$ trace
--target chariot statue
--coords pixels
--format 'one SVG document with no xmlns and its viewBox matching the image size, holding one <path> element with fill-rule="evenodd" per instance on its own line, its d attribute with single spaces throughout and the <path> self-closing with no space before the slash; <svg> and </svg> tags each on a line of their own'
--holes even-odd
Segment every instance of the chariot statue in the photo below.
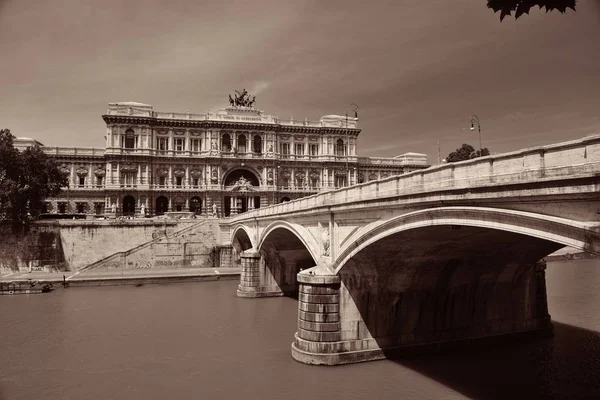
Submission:
<svg viewBox="0 0 600 400">
<path fill-rule="evenodd" d="M 235 94 L 233 99 L 229 94 L 229 102 L 232 107 L 252 107 L 255 102 L 255 96 L 250 97 L 250 96 L 246 89 L 244 89 L 241 92 L 235 89 Z"/>
</svg>

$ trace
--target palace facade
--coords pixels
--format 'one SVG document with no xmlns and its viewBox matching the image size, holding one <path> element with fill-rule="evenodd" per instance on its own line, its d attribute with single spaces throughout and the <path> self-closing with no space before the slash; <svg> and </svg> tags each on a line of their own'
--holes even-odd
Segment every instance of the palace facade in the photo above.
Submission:
<svg viewBox="0 0 600 400">
<path fill-rule="evenodd" d="M 111 215 L 150 216 L 173 212 L 189 212 L 200 215 L 228 216 L 251 209 L 291 200 L 316 193 L 428 167 L 426 154 L 408 153 L 392 158 L 357 157 L 358 118 L 334 115 L 323 116 L 318 122 L 282 120 L 250 106 L 233 106 L 202 114 L 158 112 L 150 105 L 133 102 L 109 103 L 108 112 L 102 116 L 107 128 L 105 148 L 57 147 L 41 146 L 43 150 L 56 159 L 62 169 L 69 173 L 70 186 L 57 198 L 49 199 L 43 206 L 42 213 L 59 214 L 84 214 L 89 217 Z M 28 140 L 16 139 L 15 146 L 29 146 Z"/>
</svg>

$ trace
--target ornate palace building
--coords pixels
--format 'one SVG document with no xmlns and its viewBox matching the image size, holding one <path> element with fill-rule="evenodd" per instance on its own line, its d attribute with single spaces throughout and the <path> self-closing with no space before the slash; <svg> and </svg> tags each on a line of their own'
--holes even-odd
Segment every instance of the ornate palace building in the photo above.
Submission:
<svg viewBox="0 0 600 400">
<path fill-rule="evenodd" d="M 85 214 L 89 217 L 109 215 L 153 216 L 171 212 L 190 212 L 195 214 L 227 216 L 248 210 L 329 190 L 428 167 L 426 154 L 408 153 L 392 158 L 357 157 L 358 118 L 334 115 L 323 116 L 318 122 L 283 120 L 255 109 L 245 91 L 234 100 L 230 98 L 231 107 L 201 114 L 158 112 L 150 105 L 133 102 L 110 103 L 107 112 L 102 117 L 107 126 L 105 148 L 41 147 L 45 152 L 54 157 L 62 168 L 69 173 L 70 185 L 58 198 L 50 199 L 43 206 L 43 213 Z M 36 141 L 19 139 L 14 144 L 22 147 Z"/>
</svg>

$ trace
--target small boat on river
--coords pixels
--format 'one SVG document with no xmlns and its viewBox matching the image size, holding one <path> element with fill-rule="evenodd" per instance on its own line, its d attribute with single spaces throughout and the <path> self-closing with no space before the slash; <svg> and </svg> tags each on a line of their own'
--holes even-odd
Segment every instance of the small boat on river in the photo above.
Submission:
<svg viewBox="0 0 600 400">
<path fill-rule="evenodd" d="M 25 281 L 16 281 L 0 282 L 0 295 L 28 294 L 36 294 L 47 293 L 53 290 L 53 285 L 51 282 L 47 282 L 34 280 L 29 280 Z"/>
</svg>

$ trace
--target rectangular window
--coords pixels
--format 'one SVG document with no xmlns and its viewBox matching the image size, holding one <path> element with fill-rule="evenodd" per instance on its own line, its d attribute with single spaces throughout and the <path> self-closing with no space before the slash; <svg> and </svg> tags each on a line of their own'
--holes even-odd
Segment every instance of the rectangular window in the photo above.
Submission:
<svg viewBox="0 0 600 400">
<path fill-rule="evenodd" d="M 157 139 L 157 148 L 159 151 L 164 152 L 168 150 L 168 138 L 162 137 L 158 138 Z"/>
<path fill-rule="evenodd" d="M 199 178 L 193 178 L 193 184 L 195 187 L 199 186 Z"/>
<path fill-rule="evenodd" d="M 288 143 L 281 143 L 281 154 L 283 158 L 288 158 L 290 153 L 290 144 Z"/>
<path fill-rule="evenodd" d="M 83 187 L 85 184 L 85 177 L 81 176 L 79 178 L 79 187 Z"/>
<path fill-rule="evenodd" d="M 160 178 L 159 176 L 159 185 L 161 186 L 165 186 L 166 184 L 166 178 L 165 176 L 161 176 Z"/>
<path fill-rule="evenodd" d="M 102 176 L 98 176 L 97 179 L 97 183 L 95 184 L 99 187 L 101 187 L 103 183 L 103 178 Z"/>
<path fill-rule="evenodd" d="M 318 144 L 311 144 L 310 147 L 310 156 L 318 156 Z"/>
<path fill-rule="evenodd" d="M 183 138 L 176 138 L 175 141 L 175 149 L 177 152 L 181 152 L 185 150 L 185 139 Z"/>
<path fill-rule="evenodd" d="M 183 178 L 184 177 L 176 177 L 176 185 L 180 187 L 181 185 L 182 187 Z"/>
<path fill-rule="evenodd" d="M 296 143 L 295 146 L 295 155 L 300 156 L 304 155 L 304 144 L 302 143 Z"/>
<path fill-rule="evenodd" d="M 126 172 L 122 174 L 121 179 L 121 185 L 129 186 L 133 186 L 135 182 L 136 177 L 136 173 L 132 172 Z"/>
<path fill-rule="evenodd" d="M 335 187 L 338 188 L 345 187 L 346 185 L 346 176 L 340 175 L 336 175 L 335 178 Z"/>
<path fill-rule="evenodd" d="M 201 150 L 201 140 L 199 139 L 191 139 L 191 150 L 194 152 L 200 152 Z"/>
</svg>

